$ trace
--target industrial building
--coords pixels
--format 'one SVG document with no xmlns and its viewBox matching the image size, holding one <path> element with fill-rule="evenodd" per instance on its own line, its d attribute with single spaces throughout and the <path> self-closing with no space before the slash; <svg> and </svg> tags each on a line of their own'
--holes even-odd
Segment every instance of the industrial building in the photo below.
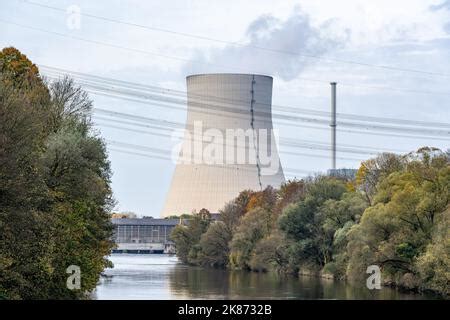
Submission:
<svg viewBox="0 0 450 320">
<path fill-rule="evenodd" d="M 171 184 L 161 216 L 165 217 L 198 211 L 204 208 L 216 214 L 226 203 L 234 198 L 242 191 L 248 189 L 259 191 L 270 185 L 277 188 L 284 182 L 284 175 L 280 162 L 272 122 L 272 90 L 273 80 L 270 76 L 247 74 L 201 74 L 187 76 L 187 117 L 183 140 Z"/>
<path fill-rule="evenodd" d="M 114 232 L 114 240 L 117 246 L 113 251 L 113 253 L 169 253 L 174 252 L 174 246 L 172 241 L 170 241 L 170 234 L 173 228 L 179 223 L 179 219 L 165 219 L 143 218 L 120 218 L 111 220 L 115 227 Z"/>
</svg>

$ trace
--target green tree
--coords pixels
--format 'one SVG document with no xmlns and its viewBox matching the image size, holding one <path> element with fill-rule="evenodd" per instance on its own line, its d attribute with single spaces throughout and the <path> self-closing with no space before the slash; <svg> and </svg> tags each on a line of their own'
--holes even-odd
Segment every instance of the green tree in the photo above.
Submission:
<svg viewBox="0 0 450 320">
<path fill-rule="evenodd" d="M 434 290 L 441 293 L 446 296 L 450 296 L 450 213 L 450 209 L 447 209 L 439 218 L 439 219 L 434 227 L 432 241 L 426 248 L 424 253 L 417 258 L 417 268 L 421 282 L 422 287 Z"/>
<path fill-rule="evenodd" d="M 343 227 L 348 221 L 352 221 L 355 223 L 359 222 L 361 216 L 368 205 L 362 194 L 358 192 L 347 192 L 343 194 L 342 199 L 339 200 L 333 199 L 326 200 L 320 208 L 320 213 L 324 222 L 324 228 L 329 229 L 335 231 L 338 229 Z"/>
<path fill-rule="evenodd" d="M 207 230 L 201 237 L 199 245 L 200 245 L 201 251 L 199 259 L 200 264 L 213 267 L 225 267 L 228 265 L 229 245 L 230 240 L 231 242 L 232 235 L 229 228 L 222 221 L 218 221 L 211 224 Z"/>
<path fill-rule="evenodd" d="M 395 154 L 389 153 L 382 153 L 376 157 L 362 162 L 360 167 L 356 175 L 356 184 L 359 189 L 363 191 L 370 205 L 373 203 L 372 197 L 376 194 L 377 190 L 377 185 L 379 181 L 386 177 L 391 173 L 395 172 L 402 169 L 404 165 L 403 159 L 399 156 Z"/>
<path fill-rule="evenodd" d="M 252 271 L 269 271 L 273 270 L 278 272 L 287 270 L 289 263 L 289 242 L 281 232 L 271 232 L 273 233 L 257 242 L 250 260 L 249 265 Z"/>
<path fill-rule="evenodd" d="M 332 245 L 330 249 L 332 253 L 332 259 L 324 265 L 324 272 L 332 275 L 336 278 L 344 278 L 345 276 L 348 259 L 346 248 L 348 243 L 348 235 L 352 226 L 358 223 L 364 211 L 368 205 L 364 196 L 359 192 L 345 192 L 340 200 L 332 199 L 326 200 L 319 209 L 319 213 L 323 232 L 332 236 Z"/>
<path fill-rule="evenodd" d="M 104 142 L 92 132 L 89 116 L 91 103 L 86 94 L 69 79 L 65 78 L 50 85 L 51 90 L 41 81 L 37 67 L 15 48 L 6 48 L 0 54 L 0 169 L 0 296 L 12 299 L 58 299 L 83 298 L 95 288 L 101 271 L 110 263 L 105 259 L 113 245 L 111 241 L 112 229 L 108 212 L 113 202 L 110 187 L 110 169 Z M 82 275 L 81 290 L 72 291 L 66 288 L 66 268 L 74 264 L 81 268 Z"/>
<path fill-rule="evenodd" d="M 187 221 L 187 225 L 180 224 L 175 227 L 172 231 L 170 238 L 174 241 L 177 251 L 177 255 L 183 263 L 198 264 L 198 256 L 201 250 L 199 243 L 201 238 L 202 234 L 206 232 L 210 223 L 210 219 L 205 219 L 205 215 L 202 215 L 195 213 Z"/>
<path fill-rule="evenodd" d="M 371 264 L 376 264 L 380 266 L 386 279 L 407 287 L 415 287 L 420 280 L 420 276 L 417 269 L 417 261 L 424 253 L 432 240 L 436 224 L 449 204 L 450 176 L 450 169 L 447 158 L 443 156 L 434 157 L 429 154 L 422 154 L 421 157 L 408 161 L 404 169 L 392 173 L 378 183 L 377 193 L 373 197 L 374 205 L 365 210 L 360 223 L 351 230 L 349 237 L 348 252 L 350 257 L 347 274 L 351 278 L 358 280 L 362 277 L 366 267 Z"/>
<path fill-rule="evenodd" d="M 13 299 L 40 297 L 46 297 L 49 282 L 52 271 L 51 258 L 52 249 L 49 231 L 51 222 L 40 208 L 45 203 L 47 188 L 40 176 L 42 165 L 39 161 L 41 152 L 45 146 L 47 117 L 46 110 L 51 102 L 46 88 L 31 76 L 36 75 L 31 63 L 15 49 L 9 48 L 0 51 L 0 207 L 0 296 Z"/>
<path fill-rule="evenodd" d="M 178 258 L 184 263 L 188 263 L 188 258 L 189 252 L 193 244 L 189 230 L 187 226 L 181 225 L 177 225 L 172 231 L 170 237 L 172 241 L 174 241 L 176 248 L 176 253 Z"/>
<path fill-rule="evenodd" d="M 244 268 L 248 269 L 250 260 L 257 242 L 269 234 L 273 224 L 273 218 L 270 211 L 257 207 L 244 215 L 241 219 L 240 223 L 235 232 L 230 247 L 231 247 L 230 260 L 232 267 L 237 268 Z"/>
<path fill-rule="evenodd" d="M 328 200 L 339 200 L 346 190 L 345 183 L 339 179 L 324 177 L 319 177 L 307 184 L 306 195 L 304 199 L 285 208 L 278 221 L 280 229 L 286 233 L 288 238 L 294 242 L 291 248 L 293 259 L 291 259 L 292 263 L 296 263 L 317 266 L 321 267 L 331 261 L 334 231 L 323 227 L 324 221 L 324 216 L 320 211 L 322 205 Z"/>
</svg>

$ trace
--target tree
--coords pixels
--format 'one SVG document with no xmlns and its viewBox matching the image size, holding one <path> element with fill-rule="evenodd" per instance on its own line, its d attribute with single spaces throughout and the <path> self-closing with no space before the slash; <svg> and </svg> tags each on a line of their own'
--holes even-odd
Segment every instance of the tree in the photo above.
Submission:
<svg viewBox="0 0 450 320">
<path fill-rule="evenodd" d="M 402 159 L 397 155 L 390 153 L 382 153 L 376 157 L 362 162 L 360 167 L 356 175 L 356 184 L 364 193 L 370 205 L 372 204 L 372 199 L 374 195 L 377 191 L 377 185 L 380 180 L 392 173 L 402 169 L 404 164 Z"/>
<path fill-rule="evenodd" d="M 439 219 L 434 227 L 432 241 L 426 248 L 425 252 L 417 258 L 417 268 L 422 284 L 422 288 L 429 288 L 438 292 L 440 292 L 445 296 L 450 295 L 450 224 L 450 209 L 447 209 Z"/>
<path fill-rule="evenodd" d="M 229 247 L 229 242 L 231 241 L 232 235 L 229 228 L 222 221 L 218 221 L 211 224 L 205 233 L 201 236 L 200 243 L 201 252 L 199 258 L 200 264 L 207 266 L 216 267 L 226 267 L 228 263 Z"/>
<path fill-rule="evenodd" d="M 351 221 L 355 223 L 358 223 L 365 209 L 367 208 L 368 204 L 362 194 L 358 192 L 347 192 L 343 194 L 342 199 L 338 200 L 334 199 L 329 199 L 324 202 L 320 208 L 319 213 L 321 215 L 324 222 L 324 228 L 335 231 L 343 227 L 347 222 Z"/>
<path fill-rule="evenodd" d="M 268 236 L 258 241 L 254 249 L 253 254 L 250 260 L 249 265 L 252 271 L 268 271 L 272 270 L 279 271 L 283 271 L 288 268 L 289 260 L 289 252 L 288 254 L 289 243 L 282 233 L 278 232 L 273 232 Z"/>
<path fill-rule="evenodd" d="M 220 215 L 220 221 L 224 222 L 228 229 L 230 233 L 234 233 L 234 232 L 240 221 L 240 219 L 247 211 L 247 207 L 253 192 L 249 190 L 243 190 L 236 198 L 229 202 L 219 211 Z"/>
<path fill-rule="evenodd" d="M 307 184 L 307 187 L 305 199 L 286 207 L 278 221 L 279 226 L 294 243 L 291 250 L 298 263 L 311 265 L 322 266 L 331 261 L 332 257 L 332 248 L 334 231 L 323 227 L 324 219 L 324 215 L 320 213 L 321 206 L 328 200 L 339 200 L 346 190 L 344 182 L 335 178 L 323 177 L 319 177 Z"/>
<path fill-rule="evenodd" d="M 119 212 L 113 213 L 111 214 L 111 218 L 135 218 L 137 217 L 136 213 L 130 211 L 126 211 L 124 212 Z"/>
<path fill-rule="evenodd" d="M 400 171 L 393 172 L 378 183 L 377 192 L 373 197 L 374 205 L 366 210 L 362 216 L 360 224 L 352 228 L 349 236 L 348 253 L 350 257 L 347 275 L 351 278 L 358 279 L 369 264 L 376 264 L 380 266 L 386 278 L 400 285 L 409 286 L 419 280 L 419 276 L 417 262 L 427 249 L 433 238 L 436 223 L 441 218 L 449 203 L 450 177 L 450 167 L 445 156 L 432 157 L 424 156 L 408 162 Z"/>
<path fill-rule="evenodd" d="M 110 168 L 103 142 L 97 138 L 88 134 L 89 130 L 79 129 L 80 124 L 73 126 L 70 122 L 49 136 L 46 152 L 43 154 L 42 161 L 44 165 L 44 178 L 51 197 L 51 207 L 58 226 L 54 231 L 55 243 L 55 250 L 61 252 L 54 257 L 55 278 L 52 282 L 56 290 L 64 286 L 66 278 L 65 269 L 70 265 L 78 265 L 82 271 L 83 277 L 81 292 L 93 290 L 96 286 L 100 272 L 106 267 L 110 265 L 104 257 L 108 255 L 113 245 L 111 238 L 113 229 L 108 212 L 112 209 L 114 202 L 111 195 L 110 182 Z M 65 291 L 61 289 L 57 296 L 62 297 Z M 67 297 L 71 297 L 70 293 Z"/>
<path fill-rule="evenodd" d="M 219 211 L 220 215 L 219 217 L 220 221 L 222 221 L 229 230 L 230 233 L 233 233 L 238 225 L 242 216 L 246 213 L 245 208 L 243 208 L 238 204 L 234 201 L 231 201 L 224 206 L 224 208 Z"/>
<path fill-rule="evenodd" d="M 272 210 L 276 203 L 277 199 L 277 194 L 275 189 L 271 186 L 267 186 L 263 191 L 255 192 L 252 193 L 246 207 L 246 211 L 248 212 L 258 207 L 263 208 L 267 210 Z"/>
<path fill-rule="evenodd" d="M 0 199 L 0 296 L 12 299 L 39 297 L 46 297 L 48 285 L 51 274 L 51 237 L 49 230 L 51 223 L 39 208 L 45 203 L 47 189 L 40 176 L 43 167 L 39 161 L 41 151 L 45 146 L 47 116 L 45 111 L 49 103 L 49 96 L 42 85 L 37 85 L 37 76 L 30 61 L 13 48 L 8 48 L 0 52 Z"/>
<path fill-rule="evenodd" d="M 233 267 L 238 268 L 242 268 L 249 269 L 249 262 L 251 258 L 253 249 L 255 248 L 257 242 L 269 234 L 273 224 L 273 220 L 270 211 L 257 207 L 244 215 L 241 219 L 241 221 L 234 234 L 231 244 L 230 262 Z"/>
<path fill-rule="evenodd" d="M 336 278 L 344 278 L 348 260 L 346 249 L 348 241 L 348 235 L 352 226 L 358 224 L 361 217 L 368 205 L 364 196 L 359 192 L 345 192 L 340 200 L 332 199 L 327 200 L 320 206 L 318 214 L 318 220 L 321 221 L 322 231 L 326 234 L 332 235 L 331 255 L 332 259 L 325 264 L 323 270 L 326 273 L 331 274 Z"/>
<path fill-rule="evenodd" d="M 209 220 L 211 219 L 211 215 L 209 211 L 210 210 L 208 210 L 204 208 L 202 208 L 199 212 L 198 214 L 201 218 L 203 220 Z"/>
<path fill-rule="evenodd" d="M 55 133 L 62 125 L 66 125 L 68 122 L 72 122 L 72 125 L 80 124 L 80 129 L 89 130 L 89 119 L 92 109 L 92 102 L 89 98 L 88 94 L 80 87 L 75 85 L 74 80 L 65 75 L 64 77 L 57 81 L 53 82 L 49 85 L 49 89 L 52 100 L 52 107 L 49 113 L 50 119 L 49 127 Z"/>
<path fill-rule="evenodd" d="M 188 219 L 187 225 L 177 225 L 172 231 L 170 237 L 175 243 L 177 255 L 183 263 L 198 264 L 198 255 L 200 251 L 200 247 L 199 244 L 202 234 L 206 232 L 210 223 L 210 219 L 205 219 L 204 215 L 197 214 L 193 214 L 189 220 Z"/>
<path fill-rule="evenodd" d="M 45 87 L 39 73 L 37 66 L 31 62 L 28 58 L 17 49 L 13 47 L 8 47 L 0 51 L 0 72 L 3 76 L 2 81 L 5 84 L 24 89 L 33 86 Z"/>
<path fill-rule="evenodd" d="M 302 180 L 289 180 L 281 185 L 278 191 L 278 199 L 274 210 L 277 215 L 280 215 L 285 207 L 291 203 L 297 202 L 303 199 L 305 195 L 305 182 Z"/>
<path fill-rule="evenodd" d="M 193 243 L 188 227 L 183 225 L 176 225 L 172 231 L 170 237 L 172 241 L 174 241 L 176 248 L 176 253 L 178 258 L 184 263 L 188 263 L 188 258 L 189 252 Z"/>
<path fill-rule="evenodd" d="M 0 172 L 0 296 L 12 299 L 73 299 L 82 298 L 96 287 L 101 271 L 111 263 L 103 257 L 108 255 L 112 246 L 112 226 L 108 213 L 113 203 L 110 186 L 110 169 L 104 142 L 92 132 L 89 115 L 91 103 L 86 94 L 70 80 L 64 79 L 51 85 L 51 91 L 41 79 L 37 67 L 15 48 L 6 48 L 0 54 Z M 78 265 L 82 272 L 81 290 L 69 290 L 66 286 L 66 268 L 71 265 Z M 78 109 L 74 105 L 85 106 Z"/>
</svg>

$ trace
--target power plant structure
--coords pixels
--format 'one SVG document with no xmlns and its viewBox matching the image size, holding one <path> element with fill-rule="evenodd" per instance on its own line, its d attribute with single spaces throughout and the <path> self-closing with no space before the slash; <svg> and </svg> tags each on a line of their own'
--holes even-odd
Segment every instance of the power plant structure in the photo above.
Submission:
<svg viewBox="0 0 450 320">
<path fill-rule="evenodd" d="M 277 145 L 272 123 L 272 92 L 273 80 L 271 76 L 247 74 L 200 74 L 187 76 L 187 119 L 180 150 L 175 155 L 177 162 L 171 184 L 161 216 L 165 217 L 174 215 L 189 214 L 204 208 L 215 214 L 228 202 L 235 198 L 241 191 L 249 189 L 259 191 L 270 185 L 277 189 L 285 180 L 278 154 Z"/>
</svg>

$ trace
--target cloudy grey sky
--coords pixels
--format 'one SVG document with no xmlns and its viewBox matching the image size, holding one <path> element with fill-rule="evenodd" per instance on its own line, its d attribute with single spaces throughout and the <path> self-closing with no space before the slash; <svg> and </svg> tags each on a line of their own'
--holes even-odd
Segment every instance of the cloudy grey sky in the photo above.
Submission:
<svg viewBox="0 0 450 320">
<path fill-rule="evenodd" d="M 219 72 L 263 73 L 274 76 L 273 105 L 320 111 L 329 111 L 329 81 L 338 81 L 338 112 L 368 116 L 450 123 L 450 1 L 405 0 L 373 1 L 363 0 L 325 1 L 310 0 L 298 1 L 206 1 L 190 0 L 168 1 L 88 1 L 0 0 L 0 47 L 15 46 L 37 64 L 179 90 L 185 90 L 185 76 L 192 73 Z M 130 155 L 110 150 L 113 172 L 113 189 L 118 203 L 117 210 L 133 211 L 141 215 L 159 216 L 175 165 L 168 161 Z M 338 145 L 365 146 L 374 150 L 412 151 L 425 144 L 445 149 L 449 146 L 449 134 L 434 138 L 405 138 L 403 133 L 378 131 L 384 135 L 366 134 L 373 130 L 363 128 L 364 133 L 338 132 Z M 162 108 L 153 105 L 92 95 L 96 107 L 184 123 L 186 114 L 183 110 Z M 165 138 L 98 125 L 98 129 L 106 139 L 146 146 L 170 149 L 174 142 Z M 301 122 L 295 127 L 273 120 L 282 137 L 329 143 L 329 131 L 326 126 L 311 128 L 310 124 Z M 282 166 L 310 172 L 324 171 L 330 167 L 330 159 L 281 154 Z M 81 10 L 80 28 L 70 28 L 70 16 L 65 11 L 72 6 Z M 358 167 L 358 160 L 338 159 L 338 167 Z M 370 155 L 338 152 L 340 158 L 366 158 Z M 329 151 L 298 149 L 302 153 L 326 156 Z M 113 22 L 109 19 L 150 27 L 146 28 Z M 274 106 L 274 112 L 284 111 Z M 432 126 L 425 130 L 443 128 Z M 107 19 L 96 19 L 91 16 L 99 16 Z M 290 149 L 282 146 L 281 151 Z"/>
</svg>

